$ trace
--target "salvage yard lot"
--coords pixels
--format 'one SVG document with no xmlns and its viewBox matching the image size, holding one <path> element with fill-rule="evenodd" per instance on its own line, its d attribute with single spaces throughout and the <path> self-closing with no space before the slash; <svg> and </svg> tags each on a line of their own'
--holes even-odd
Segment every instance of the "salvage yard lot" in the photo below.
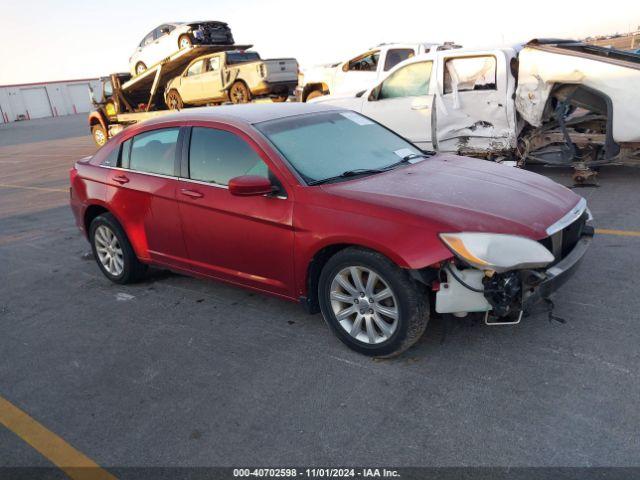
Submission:
<svg viewBox="0 0 640 480">
<path fill-rule="evenodd" d="M 350 351 L 331 335 L 319 315 L 307 316 L 299 306 L 224 285 L 156 271 L 148 281 L 130 287 L 111 284 L 87 255 L 90 246 L 77 230 L 68 206 L 68 171 L 75 160 L 95 151 L 82 116 L 0 125 L 0 397 L 12 403 L 101 466 L 114 471 L 123 466 L 229 466 L 268 465 L 555 466 L 631 466 L 639 463 L 640 337 L 640 233 L 640 169 L 606 167 L 600 173 L 600 187 L 578 189 L 588 199 L 597 227 L 611 231 L 597 236 L 579 271 L 556 296 L 556 313 L 567 323 L 549 322 L 545 313 L 534 314 L 515 327 L 489 327 L 461 319 L 443 338 L 444 322 L 432 320 L 419 344 L 395 360 L 376 361 Z M 0 466 L 51 465 L 48 461 L 11 430 L 0 427 Z M 546 168 L 537 171 L 569 185 L 571 171 Z"/>
</svg>

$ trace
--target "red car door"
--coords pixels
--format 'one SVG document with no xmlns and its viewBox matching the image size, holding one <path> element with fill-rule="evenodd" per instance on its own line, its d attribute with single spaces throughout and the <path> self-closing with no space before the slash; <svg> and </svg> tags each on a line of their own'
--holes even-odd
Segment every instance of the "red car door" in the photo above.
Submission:
<svg viewBox="0 0 640 480">
<path fill-rule="evenodd" d="M 193 269 L 201 273 L 232 282 L 294 298 L 293 265 L 293 247 L 294 237 L 292 225 L 293 201 L 283 189 L 275 195 L 242 197 L 231 195 L 226 186 L 230 178 L 243 175 L 257 175 L 268 176 L 275 184 L 280 182 L 270 171 L 265 162 L 263 153 L 238 134 L 225 130 L 201 127 L 192 127 L 188 151 L 188 177 L 181 180 L 177 195 L 181 215 L 186 248 Z"/>
<path fill-rule="evenodd" d="M 107 190 L 107 200 L 122 223 L 138 255 L 163 264 L 181 266 L 185 264 L 186 251 L 182 236 L 178 204 L 176 200 L 176 193 L 179 183 L 176 173 L 177 164 L 176 153 L 180 127 L 175 127 L 141 133 L 122 143 L 119 167 L 112 169 L 109 176 Z"/>
</svg>

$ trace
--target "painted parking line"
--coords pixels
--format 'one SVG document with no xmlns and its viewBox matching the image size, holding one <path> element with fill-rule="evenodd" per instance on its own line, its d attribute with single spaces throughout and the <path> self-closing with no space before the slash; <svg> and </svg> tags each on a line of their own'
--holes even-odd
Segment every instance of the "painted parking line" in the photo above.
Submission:
<svg viewBox="0 0 640 480">
<path fill-rule="evenodd" d="M 607 229 L 595 229 L 595 233 L 598 234 L 606 235 L 627 236 L 640 237 L 640 231 L 623 230 Z"/>
<path fill-rule="evenodd" d="M 68 193 L 69 189 L 60 189 L 40 187 L 27 186 L 10 184 L 0 184 L 0 188 L 18 189 L 33 190 L 40 191 L 55 192 L 59 192 Z"/>
<path fill-rule="evenodd" d="M 73 480 L 117 480 L 115 477 L 48 429 L 32 418 L 26 413 L 5 399 L 0 396 L 0 423 L 11 431 L 66 473 Z"/>
</svg>

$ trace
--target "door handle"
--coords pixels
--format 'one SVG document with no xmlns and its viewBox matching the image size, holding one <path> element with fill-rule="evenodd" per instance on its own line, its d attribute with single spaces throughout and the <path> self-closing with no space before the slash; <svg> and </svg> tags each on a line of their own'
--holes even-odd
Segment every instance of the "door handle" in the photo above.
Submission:
<svg viewBox="0 0 640 480">
<path fill-rule="evenodd" d="M 113 177 L 113 180 L 118 183 L 123 184 L 127 183 L 130 181 L 129 178 L 124 175 L 117 175 Z"/>
<path fill-rule="evenodd" d="M 200 192 L 193 190 L 185 189 L 181 189 L 181 193 L 184 195 L 195 199 L 202 198 L 204 195 Z"/>
</svg>

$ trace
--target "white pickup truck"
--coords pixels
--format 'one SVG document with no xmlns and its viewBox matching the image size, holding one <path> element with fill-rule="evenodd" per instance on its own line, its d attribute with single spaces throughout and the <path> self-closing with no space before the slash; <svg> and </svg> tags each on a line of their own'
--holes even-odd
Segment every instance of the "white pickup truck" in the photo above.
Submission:
<svg viewBox="0 0 640 480">
<path fill-rule="evenodd" d="M 570 41 L 548 40 L 533 40 L 522 47 L 480 50 L 435 51 L 406 60 L 356 94 L 332 95 L 313 100 L 352 109 L 379 121 L 424 149 L 432 149 L 491 159 L 509 159 L 523 164 L 531 161 L 556 165 L 574 165 L 576 182 L 590 181 L 595 175 L 593 168 L 612 163 L 640 164 L 640 64 L 640 55 Z"/>
<path fill-rule="evenodd" d="M 328 65 L 317 66 L 306 69 L 300 74 L 296 91 L 296 97 L 298 101 L 304 101 L 324 95 L 349 93 L 361 90 L 377 80 L 399 63 L 414 56 L 432 51 L 459 48 L 461 47 L 449 41 L 442 44 L 432 43 L 397 43 L 381 44 L 353 56 L 348 60 Z"/>
</svg>

